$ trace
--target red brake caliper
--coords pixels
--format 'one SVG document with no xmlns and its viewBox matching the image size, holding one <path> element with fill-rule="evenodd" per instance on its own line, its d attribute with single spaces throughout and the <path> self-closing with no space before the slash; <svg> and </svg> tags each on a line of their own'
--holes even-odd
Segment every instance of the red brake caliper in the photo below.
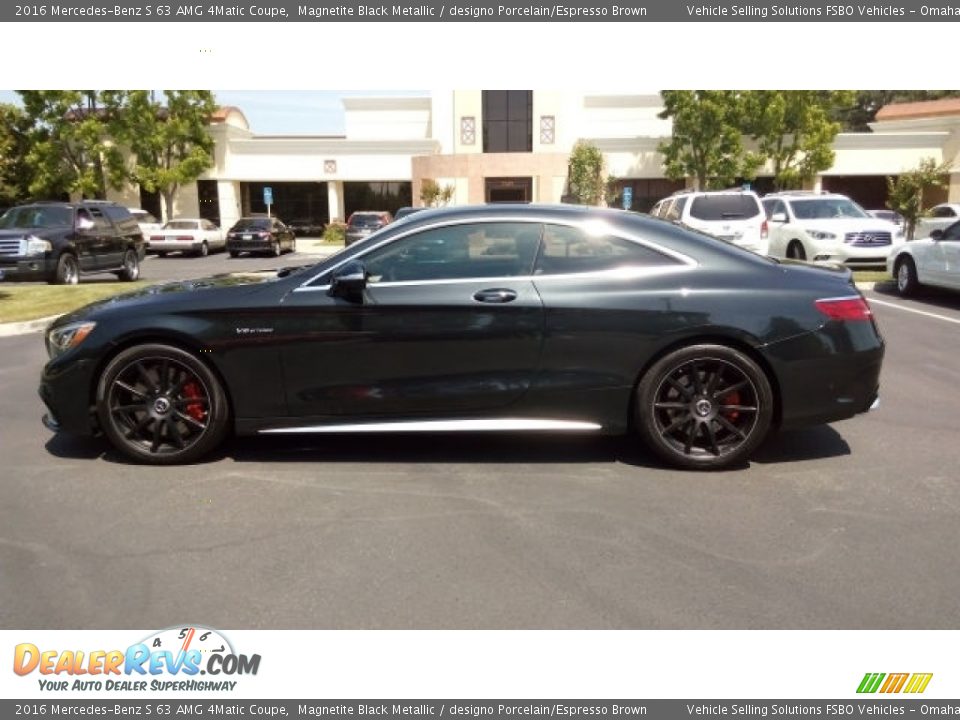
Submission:
<svg viewBox="0 0 960 720">
<path fill-rule="evenodd" d="M 722 399 L 721 404 L 724 405 L 740 405 L 740 395 L 738 391 L 734 391 Z M 739 410 L 724 410 L 723 414 L 729 421 L 736 421 L 739 416 Z"/>
<path fill-rule="evenodd" d="M 201 402 L 187 404 L 185 409 L 188 415 L 199 422 L 203 421 L 206 417 L 206 410 Z M 201 398 L 203 397 L 200 386 L 195 381 L 191 381 L 183 385 L 183 397 L 188 400 Z"/>
</svg>

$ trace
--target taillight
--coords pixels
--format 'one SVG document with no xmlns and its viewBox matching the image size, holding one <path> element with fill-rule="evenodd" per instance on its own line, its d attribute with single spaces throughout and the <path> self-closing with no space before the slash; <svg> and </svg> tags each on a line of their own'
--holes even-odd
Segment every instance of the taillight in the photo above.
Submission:
<svg viewBox="0 0 960 720">
<path fill-rule="evenodd" d="M 854 297 L 831 298 L 816 300 L 815 304 L 818 310 L 832 320 L 847 321 L 865 321 L 871 319 L 872 313 L 865 298 L 858 296 Z"/>
<path fill-rule="evenodd" d="M 761 225 L 760 236 L 761 234 L 761 239 L 767 239 L 769 234 L 768 223 L 765 219 Z"/>
<path fill-rule="evenodd" d="M 259 233 L 259 238 L 265 239 L 269 238 L 271 234 L 270 232 L 263 232 Z"/>
</svg>

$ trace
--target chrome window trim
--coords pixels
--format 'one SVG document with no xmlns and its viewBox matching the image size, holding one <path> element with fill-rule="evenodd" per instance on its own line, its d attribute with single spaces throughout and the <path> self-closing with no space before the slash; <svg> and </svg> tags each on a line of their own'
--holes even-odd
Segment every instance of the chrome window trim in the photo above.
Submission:
<svg viewBox="0 0 960 720">
<path fill-rule="evenodd" d="M 358 254 L 341 260 L 331 267 L 313 276 L 296 287 L 292 292 L 328 290 L 330 285 L 314 286 L 309 285 L 324 275 L 331 273 L 347 262 L 360 259 L 383 246 L 421 232 L 454 225 L 504 223 L 547 224 L 567 226 L 586 232 L 585 225 L 592 223 L 600 223 L 609 227 L 611 235 L 629 242 L 633 242 L 677 260 L 680 266 L 636 266 L 636 270 L 651 270 L 664 269 L 675 271 L 696 267 L 700 264 L 689 256 L 632 234 L 623 232 L 601 219 L 574 220 L 553 218 L 546 216 L 522 217 L 495 216 L 478 219 L 474 218 L 463 218 L 447 221 L 441 221 L 415 228 L 380 241 Z M 615 268 L 610 270 L 546 275 L 506 276 L 510 280 L 524 279 L 526 280 L 567 277 L 600 276 L 622 273 L 623 268 Z M 376 287 L 382 287 L 400 284 L 430 284 L 491 281 L 505 279 L 501 277 L 486 277 L 414 281 L 408 281 L 401 283 L 377 283 Z"/>
</svg>

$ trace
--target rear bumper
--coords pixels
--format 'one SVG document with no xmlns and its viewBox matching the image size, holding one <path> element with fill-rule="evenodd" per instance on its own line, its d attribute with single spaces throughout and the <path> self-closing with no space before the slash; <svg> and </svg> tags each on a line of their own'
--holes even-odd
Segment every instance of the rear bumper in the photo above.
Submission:
<svg viewBox="0 0 960 720">
<path fill-rule="evenodd" d="M 200 249 L 202 245 L 202 241 L 149 241 L 146 248 L 151 252 L 195 251 Z"/>
<path fill-rule="evenodd" d="M 879 407 L 879 381 L 885 345 L 871 323 L 828 323 L 821 330 L 768 346 L 766 354 L 774 369 L 779 386 L 781 427 L 787 428 L 821 424 L 846 419 Z"/>
</svg>

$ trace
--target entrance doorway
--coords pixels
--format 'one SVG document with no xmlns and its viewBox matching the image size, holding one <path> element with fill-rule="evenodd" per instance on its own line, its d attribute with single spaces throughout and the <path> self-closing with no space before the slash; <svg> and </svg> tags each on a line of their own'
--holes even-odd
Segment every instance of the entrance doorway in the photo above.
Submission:
<svg viewBox="0 0 960 720">
<path fill-rule="evenodd" d="M 485 202 L 490 203 L 530 203 L 532 198 L 532 178 L 485 178 Z"/>
</svg>

